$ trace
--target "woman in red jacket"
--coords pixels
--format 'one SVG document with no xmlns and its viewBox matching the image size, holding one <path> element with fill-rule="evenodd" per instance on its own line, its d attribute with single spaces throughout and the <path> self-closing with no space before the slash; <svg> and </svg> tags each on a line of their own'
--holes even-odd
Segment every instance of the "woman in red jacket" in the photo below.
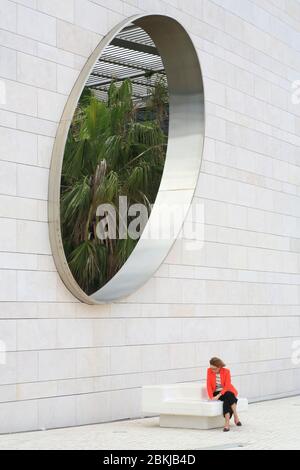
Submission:
<svg viewBox="0 0 300 470">
<path fill-rule="evenodd" d="M 230 370 L 225 368 L 225 364 L 220 358 L 215 357 L 210 360 L 210 366 L 207 370 L 207 392 L 210 399 L 215 400 L 221 400 L 223 403 L 223 413 L 225 420 L 224 432 L 228 432 L 230 429 L 230 419 L 234 413 L 234 421 L 237 426 L 242 426 L 237 413 L 237 404 L 238 400 L 237 398 L 238 392 L 231 383 L 231 377 Z"/>
</svg>

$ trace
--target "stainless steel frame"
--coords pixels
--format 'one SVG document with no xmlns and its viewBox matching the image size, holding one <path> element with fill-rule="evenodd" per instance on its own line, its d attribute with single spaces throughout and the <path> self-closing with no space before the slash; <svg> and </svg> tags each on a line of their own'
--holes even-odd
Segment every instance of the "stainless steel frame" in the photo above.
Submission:
<svg viewBox="0 0 300 470">
<path fill-rule="evenodd" d="M 171 17 L 159 15 L 146 15 L 144 16 L 135 16 L 124 21 L 103 38 L 86 63 L 70 94 L 59 125 L 53 151 L 50 173 L 48 210 L 50 241 L 55 264 L 64 283 L 77 299 L 88 304 L 99 304 L 115 301 L 130 295 L 150 279 L 162 263 L 169 252 L 180 231 L 192 201 L 196 186 L 201 165 L 204 141 L 205 112 L 204 107 L 204 94 L 202 74 L 196 50 L 187 32 L 179 22 Z M 75 280 L 68 266 L 63 247 L 60 224 L 60 187 L 62 166 L 66 141 L 69 129 L 77 103 L 91 71 L 104 49 L 122 29 L 132 23 L 144 29 L 153 40 L 163 60 L 169 86 L 170 106 L 169 139 L 165 166 L 158 195 L 146 228 L 150 230 L 158 225 L 162 206 L 175 204 L 184 205 L 185 209 L 181 212 L 177 230 L 170 238 L 160 239 L 148 239 L 143 233 L 134 251 L 116 275 L 105 285 L 91 296 L 85 294 Z M 171 223 L 166 216 L 164 224 Z"/>
</svg>

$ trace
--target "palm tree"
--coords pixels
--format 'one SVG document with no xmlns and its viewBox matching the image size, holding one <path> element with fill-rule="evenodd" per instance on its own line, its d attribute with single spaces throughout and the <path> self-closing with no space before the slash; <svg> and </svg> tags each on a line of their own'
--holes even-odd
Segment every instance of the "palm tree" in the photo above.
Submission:
<svg viewBox="0 0 300 470">
<path fill-rule="evenodd" d="M 138 109 L 133 100 L 131 80 L 125 80 L 119 88 L 114 82 L 109 89 L 107 103 L 98 100 L 90 89 L 85 89 L 79 101 L 68 135 L 63 164 L 61 187 L 61 228 L 65 254 L 74 278 L 83 290 L 90 295 L 111 279 L 127 259 L 138 241 L 128 237 L 124 239 L 110 237 L 104 240 L 99 239 L 95 230 L 100 219 L 96 215 L 97 207 L 102 204 L 111 204 L 118 214 L 119 196 L 127 196 L 128 205 L 139 203 L 145 204 L 150 212 L 158 191 L 164 166 L 167 143 L 167 135 L 162 129 L 161 120 L 162 112 L 161 107 L 155 118 L 142 121 L 138 118 Z M 127 226 L 127 220 L 121 221 Z M 117 230 L 118 234 L 120 230 L 119 224 Z"/>
</svg>

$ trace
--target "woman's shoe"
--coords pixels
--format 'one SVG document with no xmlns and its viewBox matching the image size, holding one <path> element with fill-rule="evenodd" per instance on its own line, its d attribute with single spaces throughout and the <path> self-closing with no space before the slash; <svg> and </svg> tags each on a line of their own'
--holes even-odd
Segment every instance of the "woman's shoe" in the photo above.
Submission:
<svg viewBox="0 0 300 470">
<path fill-rule="evenodd" d="M 229 432 L 230 430 L 230 428 L 224 427 L 223 432 Z"/>
<path fill-rule="evenodd" d="M 235 422 L 236 426 L 242 426 L 242 424 L 239 420 L 236 424 Z"/>
</svg>

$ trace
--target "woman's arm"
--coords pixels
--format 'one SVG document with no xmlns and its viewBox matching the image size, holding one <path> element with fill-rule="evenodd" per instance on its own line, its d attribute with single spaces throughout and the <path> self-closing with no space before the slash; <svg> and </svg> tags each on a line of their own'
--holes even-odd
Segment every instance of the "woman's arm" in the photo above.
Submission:
<svg viewBox="0 0 300 470">
<path fill-rule="evenodd" d="M 229 391 L 231 384 L 231 374 L 229 369 L 227 369 L 225 376 L 225 381 L 224 386 L 221 392 L 220 391 L 221 395 L 223 395 L 228 391 Z"/>
<path fill-rule="evenodd" d="M 206 383 L 207 389 L 207 393 L 210 399 L 213 399 L 213 392 L 212 387 L 210 381 L 209 370 L 207 370 L 207 378 Z"/>
</svg>

